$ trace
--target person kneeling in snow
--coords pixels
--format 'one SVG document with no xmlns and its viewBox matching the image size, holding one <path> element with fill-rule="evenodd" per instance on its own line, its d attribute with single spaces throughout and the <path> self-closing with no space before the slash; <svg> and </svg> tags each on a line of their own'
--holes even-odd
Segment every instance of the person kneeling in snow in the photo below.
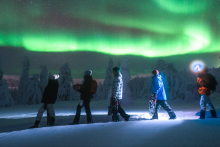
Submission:
<svg viewBox="0 0 220 147">
<path fill-rule="evenodd" d="M 157 70 L 153 70 L 152 73 L 153 74 L 152 81 L 152 97 L 155 97 L 156 100 L 154 101 L 156 104 L 155 111 L 153 116 L 152 119 L 158 119 L 158 107 L 160 106 L 165 110 L 166 110 L 170 117 L 170 119 L 176 119 L 176 115 L 168 104 L 166 100 L 167 100 L 165 91 L 161 75 L 159 75 L 159 71 Z"/>
<path fill-rule="evenodd" d="M 209 107 L 211 114 L 212 117 L 210 118 L 217 118 L 216 111 L 209 97 L 211 94 L 211 90 L 215 91 L 217 83 L 216 80 L 211 74 L 207 73 L 208 71 L 207 67 L 206 67 L 199 73 L 198 74 L 197 80 L 198 92 L 200 96 L 201 94 L 200 105 L 201 108 L 200 113 L 200 119 L 205 119 L 206 108 L 206 104 Z"/>
<path fill-rule="evenodd" d="M 113 69 L 114 81 L 113 79 L 112 90 L 112 96 L 110 100 L 110 104 L 109 108 L 111 109 L 109 114 L 110 116 L 112 112 L 112 121 L 116 122 L 119 121 L 119 112 L 121 116 L 127 121 L 129 121 L 129 118 L 130 116 L 126 114 L 124 110 L 123 110 L 121 106 L 122 94 L 123 87 L 122 74 L 120 72 L 120 67 L 114 67 Z"/>
<path fill-rule="evenodd" d="M 43 93 L 43 96 L 41 101 L 43 104 L 38 111 L 38 112 L 34 126 L 28 127 L 31 128 L 38 128 L 38 126 L 40 122 L 43 115 L 43 114 L 46 110 L 49 111 L 50 117 L 51 115 L 49 122 L 50 120 L 49 125 L 53 126 L 55 122 L 55 114 L 53 104 L 55 104 L 57 97 L 58 89 L 59 85 L 58 81 L 59 75 L 50 76 L 52 75 L 50 75 L 48 80 L 48 84 L 45 89 Z"/>
<path fill-rule="evenodd" d="M 95 94 L 97 90 L 97 86 L 98 86 L 96 81 L 92 79 L 92 71 L 90 70 L 88 70 L 84 72 L 84 81 L 82 85 L 81 86 L 80 84 L 74 85 L 74 89 L 79 92 L 81 93 L 80 98 L 80 102 L 77 107 L 75 118 L 74 117 L 73 123 L 70 123 L 70 125 L 72 125 L 79 124 L 80 116 L 82 107 L 84 107 L 86 112 L 87 118 L 87 123 L 93 123 L 90 107 L 90 102 L 93 96 L 93 94 Z"/>
</svg>

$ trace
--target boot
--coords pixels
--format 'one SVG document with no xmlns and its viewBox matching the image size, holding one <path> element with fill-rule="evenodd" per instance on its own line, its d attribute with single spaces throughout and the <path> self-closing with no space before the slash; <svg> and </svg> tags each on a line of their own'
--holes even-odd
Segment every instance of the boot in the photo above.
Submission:
<svg viewBox="0 0 220 147">
<path fill-rule="evenodd" d="M 54 126 L 55 122 L 55 118 L 54 117 L 50 117 L 50 121 L 49 125 L 52 126 Z"/>
<path fill-rule="evenodd" d="M 169 119 L 169 120 L 173 120 L 177 118 L 175 113 L 173 111 L 172 114 Z"/>
<path fill-rule="evenodd" d="M 211 114 L 211 118 L 217 118 L 216 110 L 210 110 Z"/>
<path fill-rule="evenodd" d="M 38 121 L 36 120 L 34 125 L 30 127 L 29 128 L 29 129 L 34 128 L 38 128 L 40 121 Z"/>
<path fill-rule="evenodd" d="M 205 119 L 205 115 L 206 111 L 202 110 L 200 112 L 200 118 L 198 119 Z"/>
<path fill-rule="evenodd" d="M 151 119 L 151 120 L 158 119 L 158 114 L 154 114 Z"/>
<path fill-rule="evenodd" d="M 173 116 L 169 118 L 169 120 L 173 120 L 177 118 L 176 116 Z"/>
<path fill-rule="evenodd" d="M 89 124 L 93 123 L 92 115 L 90 119 L 91 120 L 87 120 L 87 124 Z"/>
<path fill-rule="evenodd" d="M 125 120 L 125 121 L 129 121 L 130 116 L 128 114 L 127 117 Z"/>
<path fill-rule="evenodd" d="M 74 125 L 79 124 L 80 117 L 81 111 L 81 109 L 83 106 L 78 105 L 76 110 L 76 114 L 72 123 L 68 124 L 70 125 Z"/>
</svg>

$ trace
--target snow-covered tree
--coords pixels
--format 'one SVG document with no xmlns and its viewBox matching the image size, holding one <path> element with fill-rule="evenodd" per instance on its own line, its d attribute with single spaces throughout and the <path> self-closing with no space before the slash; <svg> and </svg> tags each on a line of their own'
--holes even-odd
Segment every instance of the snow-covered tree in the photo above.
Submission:
<svg viewBox="0 0 220 147">
<path fill-rule="evenodd" d="M 30 62 L 29 58 L 26 56 L 25 55 L 23 62 L 22 61 L 23 65 L 23 68 L 22 73 L 20 77 L 20 80 L 18 88 L 18 94 L 16 100 L 16 102 L 22 104 L 26 104 L 27 101 L 25 100 L 28 99 L 24 97 L 26 97 L 26 90 L 28 86 L 29 78 L 28 79 L 29 74 Z"/>
<path fill-rule="evenodd" d="M 112 58 L 110 58 L 108 63 L 108 67 L 106 69 L 105 78 L 103 84 L 103 85 L 102 99 L 110 99 L 111 95 L 112 84 L 113 80 L 112 82 L 113 78 L 112 74 L 113 66 L 113 62 Z"/>
<path fill-rule="evenodd" d="M 46 66 L 42 66 L 40 67 L 41 69 L 40 78 L 39 87 L 42 93 L 43 93 L 44 90 L 48 83 L 48 78 L 47 77 L 48 71 Z"/>
<path fill-rule="evenodd" d="M 131 93 L 132 98 L 135 99 L 140 98 L 143 94 L 145 89 L 143 88 L 145 85 L 145 81 L 146 79 L 142 77 L 141 78 L 138 76 L 137 76 L 129 82 L 129 86 Z"/>
<path fill-rule="evenodd" d="M 30 78 L 29 79 L 29 75 L 30 61 L 28 57 L 25 57 L 23 61 L 23 70 L 20 78 L 20 82 L 18 88 L 18 94 L 16 99 L 17 103 L 22 104 L 36 104 L 41 103 L 41 100 L 44 89 L 47 85 L 47 68 L 44 66 L 41 67 L 41 71 L 40 76 L 39 78 L 39 74 L 32 75 L 34 76 Z M 40 77 L 40 82 L 39 80 Z"/>
<path fill-rule="evenodd" d="M 102 95 L 104 94 L 102 94 L 103 90 L 103 85 L 104 84 L 100 83 L 99 82 L 96 94 L 92 97 L 94 97 L 94 100 L 99 100 L 103 99 Z"/>
<path fill-rule="evenodd" d="M 74 84 L 73 79 L 71 75 L 71 71 L 70 68 L 69 68 L 67 63 L 60 68 L 59 79 L 59 83 L 58 96 L 59 100 L 67 101 L 75 99 L 74 98 L 72 94 L 74 94 L 74 92 L 72 86 Z"/>
<path fill-rule="evenodd" d="M 14 105 L 14 101 L 10 93 L 9 94 L 9 90 L 6 82 L 3 78 L 3 72 L 4 74 L 1 64 L 1 57 L 0 59 L 0 107 L 8 107 Z"/>
<path fill-rule="evenodd" d="M 36 74 L 31 78 L 29 78 L 28 83 L 28 85 L 26 91 L 26 95 L 23 100 L 24 103 L 27 104 L 36 104 L 41 103 L 42 93 L 40 88 L 39 87 L 39 76 L 40 75 Z"/>
</svg>

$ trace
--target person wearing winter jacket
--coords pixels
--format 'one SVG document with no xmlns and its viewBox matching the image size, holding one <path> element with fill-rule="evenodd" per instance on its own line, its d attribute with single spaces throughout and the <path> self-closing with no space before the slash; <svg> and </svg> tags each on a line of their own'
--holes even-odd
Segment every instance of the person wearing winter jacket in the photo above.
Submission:
<svg viewBox="0 0 220 147">
<path fill-rule="evenodd" d="M 87 123 L 90 124 L 88 123 L 93 123 L 93 121 L 90 108 L 90 104 L 91 98 L 92 98 L 94 93 L 91 92 L 92 82 L 95 82 L 96 84 L 95 83 L 95 88 L 97 88 L 97 83 L 95 80 L 92 79 L 92 71 L 90 70 L 88 70 L 84 72 L 84 79 L 83 83 L 77 91 L 81 93 L 80 98 L 80 102 L 77 107 L 76 112 L 76 114 L 72 123 L 69 124 L 72 125 L 79 124 L 80 116 L 82 107 L 84 107 L 86 112 L 87 118 Z"/>
<path fill-rule="evenodd" d="M 205 119 L 206 109 L 206 104 L 209 108 L 211 113 L 211 117 L 213 118 L 217 118 L 216 110 L 215 109 L 209 97 L 211 94 L 211 90 L 213 85 L 214 87 L 213 91 L 215 89 L 215 85 L 217 85 L 217 83 L 215 79 L 212 75 L 207 73 L 208 71 L 207 67 L 205 67 L 202 71 L 198 73 L 197 82 L 197 86 L 199 95 L 201 95 L 200 104 L 201 109 L 200 112 L 200 119 Z"/>
<path fill-rule="evenodd" d="M 127 121 L 129 121 L 129 118 L 130 116 L 126 114 L 122 107 L 121 108 L 122 93 L 123 87 L 122 74 L 120 72 L 120 67 L 114 67 L 113 69 L 113 73 L 114 77 L 112 85 L 112 95 L 110 101 L 111 106 L 113 107 L 112 112 L 113 116 L 112 114 L 112 120 L 115 121 L 119 121 L 119 114 L 118 114 L 119 112 L 121 116 Z"/>
<path fill-rule="evenodd" d="M 165 110 L 166 110 L 168 114 L 170 117 L 170 119 L 176 119 L 176 115 L 169 105 L 168 105 L 165 91 L 161 75 L 159 75 L 159 71 L 157 70 L 153 70 L 152 73 L 153 74 L 152 81 L 152 95 L 150 96 L 155 97 L 156 100 L 155 101 L 156 105 L 155 110 L 155 112 L 152 118 L 153 119 L 158 119 L 158 107 L 160 106 Z"/>
<path fill-rule="evenodd" d="M 38 111 L 35 123 L 34 125 L 29 128 L 38 128 L 38 126 L 42 118 L 43 114 L 46 110 L 49 111 L 49 115 L 51 116 L 49 122 L 50 120 L 49 125 L 53 126 L 55 122 L 55 113 L 53 105 L 56 102 L 57 98 L 58 89 L 59 85 L 58 81 L 59 75 L 50 76 L 52 75 L 50 75 L 48 80 L 48 84 L 45 89 L 43 93 L 43 96 L 41 102 L 43 103 L 39 110 Z"/>
</svg>

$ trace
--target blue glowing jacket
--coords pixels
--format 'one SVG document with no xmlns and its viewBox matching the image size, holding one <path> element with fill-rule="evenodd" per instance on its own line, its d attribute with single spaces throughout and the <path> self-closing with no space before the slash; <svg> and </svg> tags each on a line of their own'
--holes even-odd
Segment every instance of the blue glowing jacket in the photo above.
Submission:
<svg viewBox="0 0 220 147">
<path fill-rule="evenodd" d="M 152 79 L 152 94 L 156 92 L 157 96 L 157 100 L 167 100 L 165 91 L 161 75 L 155 75 L 157 76 L 153 76 Z"/>
</svg>

